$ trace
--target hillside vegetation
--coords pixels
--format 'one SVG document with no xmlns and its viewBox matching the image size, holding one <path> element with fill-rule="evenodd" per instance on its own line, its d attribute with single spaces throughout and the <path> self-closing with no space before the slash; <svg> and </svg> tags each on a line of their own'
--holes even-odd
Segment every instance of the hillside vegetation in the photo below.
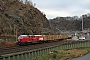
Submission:
<svg viewBox="0 0 90 60">
<path fill-rule="evenodd" d="M 15 35 L 17 32 L 18 35 L 25 34 L 41 34 L 48 33 L 50 29 L 49 22 L 45 16 L 45 14 L 44 14 L 36 8 L 29 2 L 27 2 L 27 4 L 22 3 L 22 0 L 21 1 L 19 0 L 0 0 L 0 35 Z M 45 33 L 44 31 L 45 29 Z"/>
<path fill-rule="evenodd" d="M 82 20 L 83 20 L 83 28 L 84 28 L 84 30 L 88 30 L 89 29 L 90 30 L 90 14 L 89 13 L 81 16 L 81 17 L 78 17 L 78 16 L 73 16 L 73 17 L 57 17 L 49 20 L 50 23 L 50 25 L 53 29 L 60 30 L 60 31 L 81 31 L 82 30 Z M 53 27 L 54 27 L 54 28 Z"/>
</svg>

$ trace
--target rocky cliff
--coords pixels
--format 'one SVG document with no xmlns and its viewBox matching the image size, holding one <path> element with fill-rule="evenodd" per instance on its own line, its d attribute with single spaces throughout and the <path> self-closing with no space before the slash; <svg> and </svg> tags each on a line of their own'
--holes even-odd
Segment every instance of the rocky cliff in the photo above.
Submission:
<svg viewBox="0 0 90 60">
<path fill-rule="evenodd" d="M 26 4 L 25 4 L 18 0 L 0 0 L 0 35 L 15 35 L 17 32 L 18 35 L 25 34 L 40 34 L 49 33 L 50 31 L 50 29 L 49 22 L 45 16 L 45 14 L 44 14 L 32 5 L 28 3 Z"/>
</svg>

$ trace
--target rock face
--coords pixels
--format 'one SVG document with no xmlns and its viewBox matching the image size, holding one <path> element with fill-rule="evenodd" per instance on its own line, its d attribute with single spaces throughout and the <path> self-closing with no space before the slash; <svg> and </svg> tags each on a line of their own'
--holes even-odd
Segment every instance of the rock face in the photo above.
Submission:
<svg viewBox="0 0 90 60">
<path fill-rule="evenodd" d="M 6 34 L 9 35 L 13 35 L 17 33 L 18 35 L 25 34 L 38 34 L 49 33 L 50 31 L 50 29 L 49 22 L 45 16 L 45 14 L 44 14 L 32 5 L 31 6 L 28 2 L 28 4 L 24 4 L 18 0 L 0 0 L 0 35 Z"/>
</svg>

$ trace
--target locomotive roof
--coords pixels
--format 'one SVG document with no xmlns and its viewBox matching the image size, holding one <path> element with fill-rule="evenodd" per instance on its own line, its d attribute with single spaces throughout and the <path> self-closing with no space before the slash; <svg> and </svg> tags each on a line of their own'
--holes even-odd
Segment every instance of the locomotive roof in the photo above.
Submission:
<svg viewBox="0 0 90 60">
<path fill-rule="evenodd" d="M 26 35 L 19 35 L 22 36 L 28 36 Z"/>
<path fill-rule="evenodd" d="M 19 35 L 22 36 L 43 36 L 41 35 Z"/>
<path fill-rule="evenodd" d="M 41 35 L 33 35 L 36 36 L 43 36 Z"/>
</svg>

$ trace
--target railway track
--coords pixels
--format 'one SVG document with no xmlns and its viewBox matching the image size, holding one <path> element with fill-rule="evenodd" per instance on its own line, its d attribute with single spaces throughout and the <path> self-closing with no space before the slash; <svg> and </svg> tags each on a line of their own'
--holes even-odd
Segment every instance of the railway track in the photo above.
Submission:
<svg viewBox="0 0 90 60">
<path fill-rule="evenodd" d="M 0 48 L 0 55 L 8 54 L 13 53 L 26 51 L 31 50 L 38 49 L 51 46 L 60 45 L 66 41 L 64 40 L 62 41 L 58 41 L 54 42 L 44 43 L 40 44 L 42 43 L 38 44 L 33 44 L 25 46 L 18 46 L 6 48 Z"/>
<path fill-rule="evenodd" d="M 52 46 L 61 45 L 63 44 L 76 43 L 81 41 L 71 41 L 64 40 L 60 41 L 52 42 L 40 44 L 33 44 L 26 46 L 18 46 L 7 48 L 1 48 L 0 51 L 0 57 L 2 55 L 14 53 L 20 52 L 33 50 L 38 49 L 39 49 Z"/>
</svg>

